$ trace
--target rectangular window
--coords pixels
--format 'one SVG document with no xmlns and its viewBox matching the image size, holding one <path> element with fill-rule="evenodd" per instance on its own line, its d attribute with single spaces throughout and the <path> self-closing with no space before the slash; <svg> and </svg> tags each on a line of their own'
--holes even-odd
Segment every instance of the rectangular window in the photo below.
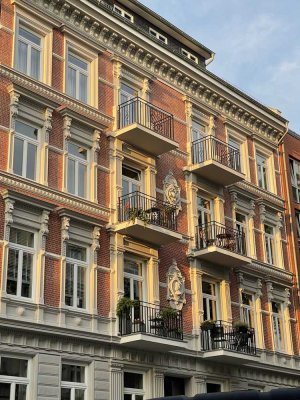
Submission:
<svg viewBox="0 0 300 400">
<path fill-rule="evenodd" d="M 162 42 L 166 44 L 168 43 L 168 42 L 167 38 L 158 32 L 151 28 L 149 28 L 149 33 L 156 38 Z"/>
<path fill-rule="evenodd" d="M 134 20 L 133 15 L 132 15 L 120 7 L 115 5 L 114 6 L 114 11 L 118 14 L 125 18 L 126 19 L 132 22 L 134 22 Z"/>
<path fill-rule="evenodd" d="M 241 254 L 245 254 L 245 251 L 248 249 L 245 249 L 245 242 L 247 245 L 247 225 L 248 227 L 246 216 L 242 214 L 238 213 L 236 213 L 236 223 L 235 221 L 236 227 L 237 232 L 238 230 L 238 235 L 237 239 L 238 241 L 238 249 Z"/>
<path fill-rule="evenodd" d="M 42 39 L 37 35 L 27 28 L 21 25 L 20 24 L 18 31 L 17 48 L 16 55 L 17 53 L 16 67 L 19 71 L 25 74 L 30 76 L 35 79 L 39 80 L 41 73 L 41 65 Z"/>
<path fill-rule="evenodd" d="M 217 294 L 217 290 L 216 285 L 217 284 L 204 281 L 202 281 L 203 304 L 203 319 L 204 321 L 209 320 L 214 320 L 214 321 L 218 320 L 218 313 Z"/>
<path fill-rule="evenodd" d="M 256 160 L 257 174 L 257 178 L 258 186 L 266 190 L 268 190 L 268 174 L 267 163 L 267 159 L 259 154 L 256 154 Z"/>
<path fill-rule="evenodd" d="M 274 349 L 278 351 L 284 350 L 283 349 L 283 321 L 282 310 L 282 306 L 280 303 L 276 302 L 272 302 L 271 307 L 272 305 L 272 317 L 273 333 Z"/>
<path fill-rule="evenodd" d="M 229 167 L 235 170 L 240 170 L 241 168 L 241 147 L 240 143 L 233 139 L 234 138 L 229 137 L 228 140 L 228 144 L 229 150 L 228 148 Z"/>
<path fill-rule="evenodd" d="M 68 142 L 68 156 L 67 179 L 67 188 L 68 192 L 81 197 L 87 197 L 87 181 L 88 159 L 88 150 L 85 148 L 73 142 Z"/>
<path fill-rule="evenodd" d="M 270 264 L 275 264 L 275 243 L 274 232 L 274 228 L 270 226 L 265 224 L 264 226 L 265 244 L 265 248 L 266 262 Z"/>
<path fill-rule="evenodd" d="M 182 50 L 181 50 L 183 55 L 188 58 L 194 62 L 198 64 L 198 58 L 192 54 L 188 51 L 182 48 Z"/>
<path fill-rule="evenodd" d="M 145 391 L 144 390 L 144 379 L 143 374 L 128 372 L 124 372 L 124 400 L 144 400 Z"/>
<path fill-rule="evenodd" d="M 32 297 L 32 280 L 34 256 L 35 255 L 34 246 L 34 233 L 12 227 L 10 230 L 9 245 L 7 271 L 7 281 L 6 290 L 7 294 L 21 297 L 30 298 Z"/>
<path fill-rule="evenodd" d="M 254 306 L 253 295 L 243 292 L 242 293 L 242 320 L 248 324 L 250 326 L 248 327 L 254 328 Z"/>
<path fill-rule="evenodd" d="M 27 400 L 27 393 L 29 384 L 28 373 L 28 361 L 21 359 L 4 357 L 0 357 L 0 399 L 7 400 Z"/>
<path fill-rule="evenodd" d="M 62 364 L 61 381 L 61 395 L 60 400 L 85 400 L 88 398 L 86 397 L 87 389 L 86 369 L 84 366 L 68 364 Z"/>
<path fill-rule="evenodd" d="M 298 247 L 300 247 L 300 212 L 296 211 L 296 219 L 297 235 L 298 243 Z"/>
<path fill-rule="evenodd" d="M 13 172 L 18 175 L 32 180 L 36 180 L 37 167 L 38 145 L 39 145 L 38 138 L 38 129 L 32 126 L 20 121 L 16 121 L 15 126 L 14 144 L 13 155 Z"/>
<path fill-rule="evenodd" d="M 123 165 L 122 168 L 122 188 L 123 188 L 122 192 L 123 196 L 134 192 L 138 192 L 141 191 L 141 171 L 139 171 L 135 169 L 128 166 Z"/>
<path fill-rule="evenodd" d="M 295 202 L 300 203 L 300 162 L 293 159 L 290 159 L 290 166 L 291 180 L 292 186 L 293 198 Z"/>
<path fill-rule="evenodd" d="M 88 97 L 88 82 L 89 76 L 88 72 L 89 70 L 89 66 L 88 62 L 82 59 L 73 53 L 69 51 L 67 57 L 67 94 L 83 102 L 87 103 Z"/>
<path fill-rule="evenodd" d="M 87 260 L 87 249 L 82 247 L 76 246 L 68 243 L 67 247 L 66 258 L 65 289 L 65 302 L 66 306 L 83 309 L 86 308 L 86 289 L 87 267 L 88 267 Z"/>
</svg>

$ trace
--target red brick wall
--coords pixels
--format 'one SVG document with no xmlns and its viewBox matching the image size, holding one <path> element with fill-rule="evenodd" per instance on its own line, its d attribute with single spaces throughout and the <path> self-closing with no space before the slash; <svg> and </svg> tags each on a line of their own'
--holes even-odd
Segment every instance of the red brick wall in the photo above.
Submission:
<svg viewBox="0 0 300 400">
<path fill-rule="evenodd" d="M 55 54 L 52 58 L 52 84 L 53 88 L 58 90 L 63 92 L 64 63 L 63 59 L 65 58 L 64 50 L 64 40 L 63 35 L 57 28 L 53 29 L 53 53 Z M 59 56 L 60 57 L 56 57 L 55 55 Z"/>
<path fill-rule="evenodd" d="M 8 66 L 12 65 L 13 34 L 1 28 L 0 33 L 0 63 Z M 13 30 L 14 26 L 14 7 L 9 0 L 3 0 L 1 3 L 1 19 L 0 21 L 2 26 L 11 30 Z"/>
<path fill-rule="evenodd" d="M 61 279 L 61 264 L 60 260 L 58 260 L 46 257 L 45 262 L 45 274 L 44 295 L 44 299 L 45 305 L 55 307 L 59 307 L 60 303 L 60 297 L 61 289 L 60 285 Z"/>
</svg>

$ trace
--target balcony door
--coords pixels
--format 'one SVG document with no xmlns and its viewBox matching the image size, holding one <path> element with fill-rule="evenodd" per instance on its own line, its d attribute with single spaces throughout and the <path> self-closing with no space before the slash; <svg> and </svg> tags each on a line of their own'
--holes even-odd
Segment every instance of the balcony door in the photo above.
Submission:
<svg viewBox="0 0 300 400">
<path fill-rule="evenodd" d="M 132 124 L 136 122 L 137 108 L 137 102 L 133 100 L 138 96 L 138 91 L 124 83 L 121 83 L 120 98 L 120 127 L 123 127 Z"/>
<path fill-rule="evenodd" d="M 254 301 L 253 296 L 252 294 L 244 293 L 243 291 L 242 296 L 242 320 L 247 323 L 250 328 L 255 328 L 254 315 Z"/>
<path fill-rule="evenodd" d="M 236 229 L 238 232 L 238 236 L 237 240 L 238 250 L 240 254 L 244 254 L 247 253 L 246 248 L 245 248 L 247 244 L 247 220 L 245 215 L 238 213 L 236 213 L 236 218 L 235 226 L 236 224 Z"/>
<path fill-rule="evenodd" d="M 203 305 L 203 319 L 204 321 L 209 320 L 217 321 L 219 318 L 219 311 L 218 296 L 217 287 L 216 283 L 212 283 L 207 281 L 202 281 L 202 285 Z"/>
<path fill-rule="evenodd" d="M 197 210 L 198 240 L 199 241 L 198 245 L 201 248 L 205 247 L 209 240 L 214 240 L 214 233 L 211 228 L 210 222 L 212 221 L 212 204 L 211 200 L 208 200 L 198 195 L 197 196 Z"/>
<path fill-rule="evenodd" d="M 201 140 L 202 139 L 206 136 L 206 132 L 205 125 L 202 124 L 194 120 L 192 122 L 192 145 L 193 163 L 196 164 L 200 163 L 204 161 L 205 161 L 206 157 L 205 153 L 206 149 L 205 141 Z"/>
<path fill-rule="evenodd" d="M 124 261 L 124 297 L 127 297 L 133 300 L 141 301 L 142 302 L 146 300 L 146 290 L 144 282 L 144 266 L 142 261 L 126 258 Z M 139 319 L 141 319 L 141 307 L 137 306 L 138 307 L 133 307 L 131 315 L 132 321 Z"/>
</svg>

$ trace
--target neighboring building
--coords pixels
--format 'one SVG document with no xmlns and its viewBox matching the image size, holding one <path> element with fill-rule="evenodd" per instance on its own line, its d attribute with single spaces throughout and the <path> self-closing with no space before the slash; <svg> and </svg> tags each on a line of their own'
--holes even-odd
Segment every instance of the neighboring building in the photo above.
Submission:
<svg viewBox="0 0 300 400">
<path fill-rule="evenodd" d="M 287 132 L 288 123 L 282 116 L 254 100 L 207 70 L 206 65 L 213 60 L 214 53 L 135 0 L 106 1 L 2 0 L 0 32 L 0 282 L 1 286 L 0 311 L 0 399 L 141 400 L 157 396 L 244 389 L 268 390 L 277 387 L 300 386 L 299 328 L 296 317 L 299 313 L 295 261 L 291 262 L 292 246 L 285 224 L 285 200 L 280 175 L 278 147 Z M 242 333 L 231 326 L 240 319 L 251 327 Z M 204 320 L 218 320 L 213 329 L 204 330 Z M 123 295 L 128 299 L 121 309 Z"/>
</svg>

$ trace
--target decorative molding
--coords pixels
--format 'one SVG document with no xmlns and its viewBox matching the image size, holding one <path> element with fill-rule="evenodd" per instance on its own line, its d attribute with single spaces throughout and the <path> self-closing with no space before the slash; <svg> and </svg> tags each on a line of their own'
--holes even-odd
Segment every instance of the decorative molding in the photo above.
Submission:
<svg viewBox="0 0 300 400">
<path fill-rule="evenodd" d="M 13 214 L 15 201 L 10 199 L 11 198 L 5 198 L 4 203 L 5 201 L 5 239 L 9 242 L 10 228 L 13 223 Z"/>
<path fill-rule="evenodd" d="M 273 290 L 274 292 L 273 283 L 270 281 L 266 281 L 267 295 L 268 301 L 271 302 L 274 298 L 274 297 Z"/>
<path fill-rule="evenodd" d="M 49 141 L 49 135 L 52 129 L 52 115 L 53 111 L 51 108 L 47 107 L 45 110 L 45 120 L 44 124 L 45 134 L 45 139 L 48 144 Z"/>
<path fill-rule="evenodd" d="M 15 92 L 16 91 L 12 90 L 10 92 L 10 108 L 11 124 L 11 128 L 14 132 L 15 128 L 15 125 L 16 119 L 18 115 L 19 111 L 19 104 L 20 94 Z"/>
<path fill-rule="evenodd" d="M 163 182 L 164 201 L 167 202 L 176 207 L 176 211 L 177 215 L 182 210 L 180 194 L 181 190 L 174 176 L 172 171 L 170 170 L 168 174 L 165 178 Z"/>
<path fill-rule="evenodd" d="M 263 263 L 257 260 L 251 260 L 253 261 L 249 264 L 240 268 L 243 270 L 246 274 L 246 272 L 252 275 L 255 274 L 257 278 L 259 274 L 261 278 L 266 279 L 271 279 L 275 281 L 285 282 L 287 284 L 291 285 L 293 280 L 293 275 L 292 273 L 280 268 L 277 268 L 265 263 Z"/>
<path fill-rule="evenodd" d="M 92 237 L 92 249 L 94 253 L 94 262 L 97 263 L 97 256 L 98 252 L 100 249 L 100 237 L 101 231 L 100 227 L 95 226 L 93 230 Z"/>
<path fill-rule="evenodd" d="M 186 304 L 185 291 L 185 279 L 182 275 L 180 270 L 177 265 L 177 263 L 174 259 L 173 262 L 168 271 L 167 276 L 167 299 L 171 307 L 177 310 L 181 310 L 184 304 Z"/>
<path fill-rule="evenodd" d="M 241 181 L 230 187 L 232 187 L 234 191 L 238 188 L 246 192 L 250 192 L 252 194 L 258 199 L 264 200 L 273 204 L 283 210 L 284 210 L 285 207 L 284 200 L 280 197 L 270 192 L 268 192 L 251 183 L 247 181 Z"/>
<path fill-rule="evenodd" d="M 44 210 L 42 211 L 41 222 L 41 227 L 40 231 L 42 238 L 42 248 L 45 249 L 46 241 L 46 239 L 49 233 L 48 225 L 49 221 L 49 217 L 50 213 L 49 211 Z"/>
<path fill-rule="evenodd" d="M 65 142 L 69 141 L 71 138 L 71 130 L 72 118 L 68 116 L 65 115 L 63 118 L 63 133 Z"/>
<path fill-rule="evenodd" d="M 69 239 L 69 234 L 70 222 L 70 218 L 65 216 L 64 215 L 61 219 L 61 237 L 63 245 L 66 241 L 70 240 Z M 64 254 L 65 256 L 65 253 Z"/>
</svg>

